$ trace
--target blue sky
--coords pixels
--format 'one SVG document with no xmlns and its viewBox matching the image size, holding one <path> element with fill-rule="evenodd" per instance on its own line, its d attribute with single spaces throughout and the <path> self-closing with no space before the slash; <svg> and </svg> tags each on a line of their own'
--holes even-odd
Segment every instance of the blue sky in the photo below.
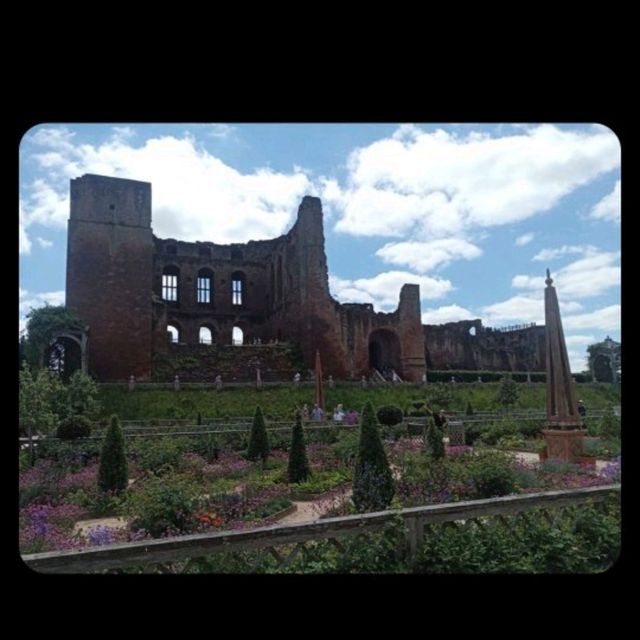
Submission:
<svg viewBox="0 0 640 640">
<path fill-rule="evenodd" d="M 421 284 L 423 322 L 430 324 L 476 318 L 493 327 L 544 321 L 543 293 L 545 268 L 550 267 L 558 292 L 573 372 L 585 369 L 586 346 L 609 336 L 620 341 L 620 144 L 611 130 L 599 124 L 153 124 L 123 123 L 111 124 L 42 124 L 26 132 L 20 147 L 20 256 L 19 327 L 22 331 L 28 310 L 46 304 L 64 304 L 69 180 L 89 172 L 152 182 L 152 227 L 157 236 L 228 243 L 275 237 L 290 230 L 301 198 L 308 193 L 322 198 L 331 293 L 341 302 L 372 302 L 377 311 L 391 311 L 396 308 L 400 288 L 405 281 Z"/>
</svg>

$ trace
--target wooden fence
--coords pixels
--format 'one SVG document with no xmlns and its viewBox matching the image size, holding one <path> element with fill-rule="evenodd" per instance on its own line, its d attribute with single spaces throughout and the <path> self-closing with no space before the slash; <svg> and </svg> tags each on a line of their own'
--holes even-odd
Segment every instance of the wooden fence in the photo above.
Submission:
<svg viewBox="0 0 640 640">
<path fill-rule="evenodd" d="M 471 523 L 483 525 L 488 518 L 498 518 L 509 527 L 507 518 L 539 508 L 550 522 L 554 522 L 563 509 L 601 501 L 620 493 L 620 484 L 611 486 L 510 496 L 481 500 L 442 504 L 318 520 L 306 523 L 202 534 L 123 544 L 114 544 L 78 550 L 23 555 L 23 561 L 33 570 L 46 573 L 76 573 L 99 572 L 137 567 L 142 572 L 187 573 L 195 561 L 218 554 L 230 554 L 244 562 L 241 552 L 252 550 L 269 553 L 275 560 L 278 567 L 287 566 L 300 552 L 304 552 L 306 543 L 328 541 L 341 553 L 347 552 L 340 540 L 348 536 L 368 536 L 385 528 L 401 517 L 404 524 L 408 558 L 415 559 L 420 552 L 431 525 L 450 522 L 453 526 L 467 526 Z M 257 560 L 261 563 L 265 556 L 259 553 Z M 248 570 L 254 568 L 249 559 Z"/>
</svg>

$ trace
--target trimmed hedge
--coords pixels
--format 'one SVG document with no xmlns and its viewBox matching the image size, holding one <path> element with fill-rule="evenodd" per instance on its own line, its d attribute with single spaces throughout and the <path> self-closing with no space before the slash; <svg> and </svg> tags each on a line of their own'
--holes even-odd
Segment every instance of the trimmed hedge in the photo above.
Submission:
<svg viewBox="0 0 640 640">
<path fill-rule="evenodd" d="M 82 415 L 73 415 L 62 421 L 58 427 L 56 434 L 57 437 L 62 440 L 73 440 L 79 438 L 85 438 L 90 436 L 92 427 L 92 424 L 89 419 Z"/>
<path fill-rule="evenodd" d="M 390 405 L 386 405 L 379 408 L 376 415 L 379 423 L 385 426 L 392 426 L 401 423 L 404 417 L 402 409 L 398 407 Z"/>
</svg>

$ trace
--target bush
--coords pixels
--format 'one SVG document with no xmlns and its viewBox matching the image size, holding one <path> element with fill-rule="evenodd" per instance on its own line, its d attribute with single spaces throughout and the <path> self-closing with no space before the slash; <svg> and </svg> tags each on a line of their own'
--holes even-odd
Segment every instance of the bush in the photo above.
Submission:
<svg viewBox="0 0 640 640">
<path fill-rule="evenodd" d="M 131 519 L 131 529 L 143 529 L 156 537 L 168 532 L 188 533 L 195 524 L 195 519 L 194 515 L 199 506 L 198 494 L 201 489 L 197 484 L 182 476 L 170 474 L 161 478 L 151 477 L 146 480 L 143 487 L 131 492 L 127 505 L 127 510 Z"/>
<path fill-rule="evenodd" d="M 600 422 L 599 429 L 601 437 L 611 440 L 615 440 L 620 438 L 621 434 L 621 429 L 620 420 L 615 415 L 612 406 L 608 406 L 606 411 Z"/>
<path fill-rule="evenodd" d="M 519 394 L 517 386 L 511 375 L 509 374 L 501 379 L 496 401 L 506 408 L 516 403 Z"/>
<path fill-rule="evenodd" d="M 466 411 L 466 415 L 470 415 L 468 416 L 474 415 L 474 411 L 470 401 L 468 401 L 467 404 Z"/>
<path fill-rule="evenodd" d="M 270 450 L 266 428 L 261 408 L 258 406 L 256 409 L 250 435 L 247 456 L 249 460 L 255 461 L 260 457 L 264 464 L 268 457 Z"/>
<path fill-rule="evenodd" d="M 159 475 L 176 468 L 179 462 L 181 455 L 191 448 L 191 444 L 187 438 L 177 438 L 170 436 L 159 438 L 151 438 L 137 445 L 138 462 L 141 469 Z"/>
<path fill-rule="evenodd" d="M 376 415 L 379 423 L 386 426 L 392 426 L 401 423 L 403 420 L 403 412 L 399 407 L 388 405 L 379 408 Z"/>
<path fill-rule="evenodd" d="M 100 489 L 105 492 L 109 491 L 119 494 L 126 490 L 128 483 L 128 469 L 124 446 L 124 439 L 121 426 L 118 417 L 114 415 L 111 419 L 111 422 L 106 434 L 100 459 L 100 465 L 98 477 L 98 484 Z"/>
<path fill-rule="evenodd" d="M 289 483 L 300 483 L 306 481 L 310 474 L 310 469 L 305 446 L 304 437 L 300 413 L 296 412 L 296 420 L 292 434 L 291 448 L 289 453 L 288 470 L 288 477 Z"/>
<path fill-rule="evenodd" d="M 73 415 L 62 421 L 58 427 L 56 434 L 57 437 L 63 440 L 73 440 L 79 438 L 85 438 L 90 436 L 92 427 L 91 423 L 84 415 Z"/>
<path fill-rule="evenodd" d="M 431 417 L 426 424 L 424 436 L 425 447 L 428 454 L 435 459 L 443 458 L 445 454 L 445 448 L 443 440 L 443 433 L 442 429 L 436 426 L 434 421 Z"/>
<path fill-rule="evenodd" d="M 498 421 L 493 423 L 492 423 L 482 431 L 479 438 L 482 443 L 491 445 L 495 445 L 499 439 L 503 437 L 517 434 L 518 430 L 514 422 L 506 421 Z"/>
<path fill-rule="evenodd" d="M 480 437 L 482 433 L 482 427 L 478 424 L 469 424 L 465 426 L 465 444 L 468 446 L 473 446 L 476 441 Z"/>
<path fill-rule="evenodd" d="M 469 466 L 477 497 L 481 499 L 511 494 L 517 491 L 517 476 L 511 466 L 511 460 L 509 456 L 499 452 L 482 452 L 475 454 Z"/>
<path fill-rule="evenodd" d="M 377 511 L 386 509 L 392 500 L 395 490 L 392 476 L 388 461 L 380 437 L 378 427 L 371 403 L 367 402 L 363 411 L 360 433 L 359 448 L 355 471 L 353 486 L 353 501 L 358 512 Z"/>
<path fill-rule="evenodd" d="M 356 430 L 350 431 L 343 430 L 339 435 L 339 439 L 331 448 L 335 456 L 346 466 L 351 466 L 355 461 L 357 457 L 359 445 L 359 434 Z"/>
</svg>

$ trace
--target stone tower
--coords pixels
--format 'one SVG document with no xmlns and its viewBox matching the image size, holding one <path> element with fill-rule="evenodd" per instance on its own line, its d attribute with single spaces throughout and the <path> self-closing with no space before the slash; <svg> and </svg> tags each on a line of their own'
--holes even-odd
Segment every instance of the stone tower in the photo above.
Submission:
<svg viewBox="0 0 640 640">
<path fill-rule="evenodd" d="M 153 242 L 151 226 L 151 183 L 87 174 L 70 182 L 70 216 L 68 230 L 66 295 L 66 306 L 76 312 L 89 329 L 88 347 L 90 372 L 101 380 L 128 379 L 132 374 L 141 379 L 148 377 L 151 367 L 152 343 L 152 326 L 151 307 Z"/>
</svg>

